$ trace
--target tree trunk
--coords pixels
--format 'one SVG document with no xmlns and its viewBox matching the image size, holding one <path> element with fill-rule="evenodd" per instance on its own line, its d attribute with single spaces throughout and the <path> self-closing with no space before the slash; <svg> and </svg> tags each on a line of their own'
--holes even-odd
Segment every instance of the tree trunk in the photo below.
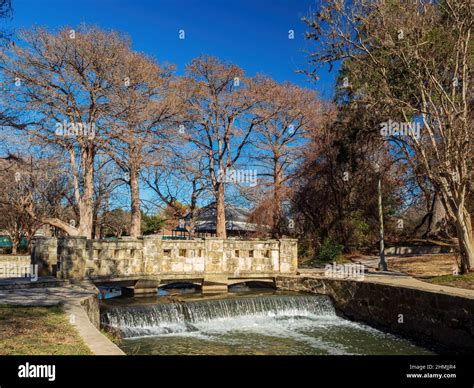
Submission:
<svg viewBox="0 0 474 388">
<path fill-rule="evenodd" d="M 83 151 L 82 157 L 83 169 L 83 194 L 79 204 L 79 212 L 80 222 L 77 235 L 86 237 L 88 239 L 92 239 L 93 213 L 93 190 L 94 162 L 94 157 L 91 151 Z"/>
<path fill-rule="evenodd" d="M 378 183 L 378 207 L 379 223 L 380 245 L 380 260 L 378 266 L 378 270 L 383 271 L 387 271 L 388 269 L 387 263 L 385 257 L 384 229 L 383 205 L 382 190 L 381 181 L 381 177 L 379 174 L 377 179 Z"/>
<path fill-rule="evenodd" d="M 225 195 L 224 186 L 223 182 L 219 182 L 218 184 L 216 200 L 216 236 L 220 238 L 226 239 L 226 230 L 225 207 Z"/>
<path fill-rule="evenodd" d="M 272 229 L 272 238 L 279 238 L 281 233 L 282 220 L 281 199 L 280 193 L 281 191 L 281 174 L 279 171 L 279 166 L 280 165 L 276 164 L 274 170 L 274 186 L 273 201 L 272 224 L 273 222 Z"/>
<path fill-rule="evenodd" d="M 457 234 L 461 257 L 461 273 L 466 273 L 472 271 L 474 268 L 474 255 L 472 230 L 472 226 L 470 218 L 470 215 L 465 208 L 459 208 L 456 214 L 456 228 Z"/>
<path fill-rule="evenodd" d="M 426 228 L 422 235 L 423 238 L 428 238 L 432 237 L 437 238 L 444 238 L 449 237 L 446 225 L 447 225 L 447 216 L 445 208 L 439 194 L 435 192 L 430 206 L 429 213 L 423 218 L 422 223 L 415 228 L 415 233 L 426 224 Z"/>
<path fill-rule="evenodd" d="M 98 208 L 97 203 L 94 207 L 93 214 L 93 218 L 92 229 L 91 233 L 94 239 L 98 239 L 98 228 L 99 230 L 98 223 Z"/>
<path fill-rule="evenodd" d="M 188 231 L 190 239 L 193 239 L 195 236 L 195 218 L 193 214 L 192 213 L 188 224 Z"/>
<path fill-rule="evenodd" d="M 141 234 L 141 211 L 140 200 L 139 181 L 138 177 L 139 175 L 139 171 L 131 165 L 130 174 L 131 203 L 131 214 L 130 237 L 138 238 Z"/>
<path fill-rule="evenodd" d="M 27 253 L 30 254 L 32 253 L 33 243 L 32 236 L 30 236 L 29 238 L 28 236 L 27 249 Z"/>
<path fill-rule="evenodd" d="M 25 207 L 25 211 L 34 219 L 39 221 L 43 224 L 47 224 L 55 227 L 65 232 L 70 236 L 77 236 L 79 235 L 79 231 L 78 229 L 63 221 L 57 218 L 48 218 L 50 217 L 41 218 L 37 217 L 31 208 L 32 207 Z"/>
<path fill-rule="evenodd" d="M 82 236 L 88 239 L 92 239 L 92 232 L 93 216 L 92 205 L 89 201 L 85 201 L 79 205 L 80 223 L 78 230 L 77 236 Z"/>
</svg>

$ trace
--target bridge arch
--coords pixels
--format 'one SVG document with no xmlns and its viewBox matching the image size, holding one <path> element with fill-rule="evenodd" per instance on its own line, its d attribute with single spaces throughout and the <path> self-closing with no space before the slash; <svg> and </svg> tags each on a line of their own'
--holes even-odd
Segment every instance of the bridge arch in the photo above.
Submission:
<svg viewBox="0 0 474 388">
<path fill-rule="evenodd" d="M 262 279 L 229 279 L 228 283 L 229 287 L 229 288 L 236 287 L 240 286 L 250 288 L 262 288 L 275 289 L 276 287 L 275 279 L 273 278 L 264 278 Z"/>
</svg>

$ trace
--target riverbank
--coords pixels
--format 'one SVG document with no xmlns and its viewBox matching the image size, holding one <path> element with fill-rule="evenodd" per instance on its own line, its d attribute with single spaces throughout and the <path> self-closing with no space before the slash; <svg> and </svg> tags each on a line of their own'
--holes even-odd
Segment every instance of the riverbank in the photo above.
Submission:
<svg viewBox="0 0 474 388">
<path fill-rule="evenodd" d="M 444 354 L 471 354 L 474 350 L 474 291 L 470 290 L 431 284 L 404 275 L 382 274 L 369 274 L 361 281 L 346 279 L 335 279 L 322 276 L 319 271 L 304 270 L 297 276 L 281 277 L 277 279 L 278 289 L 329 295 L 333 300 L 338 311 L 350 319 L 365 323 L 391 333 L 403 336 L 419 343 L 434 344 Z"/>
</svg>

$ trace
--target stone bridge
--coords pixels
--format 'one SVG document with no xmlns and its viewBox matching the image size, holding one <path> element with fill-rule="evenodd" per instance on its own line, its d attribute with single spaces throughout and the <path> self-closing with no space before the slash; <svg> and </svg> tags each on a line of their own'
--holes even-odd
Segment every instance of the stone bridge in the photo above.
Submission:
<svg viewBox="0 0 474 388">
<path fill-rule="evenodd" d="M 154 292 L 158 286 L 183 281 L 201 284 L 204 292 L 221 291 L 227 290 L 228 285 L 254 280 L 274 282 L 277 276 L 295 274 L 297 269 L 297 240 L 291 239 L 269 240 L 240 240 L 211 238 L 191 240 L 164 240 L 159 236 L 148 236 L 138 239 L 125 238 L 114 241 L 106 240 L 88 240 L 84 237 L 36 238 L 32 255 L 32 264 L 39 264 L 39 276 L 52 275 L 62 279 L 79 280 L 90 280 L 97 284 L 117 284 L 134 287 L 136 293 L 145 292 Z"/>
</svg>

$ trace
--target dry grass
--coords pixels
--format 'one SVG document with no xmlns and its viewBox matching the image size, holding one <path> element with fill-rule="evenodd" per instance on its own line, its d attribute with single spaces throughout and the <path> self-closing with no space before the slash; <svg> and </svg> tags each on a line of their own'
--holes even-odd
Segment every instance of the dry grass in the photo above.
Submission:
<svg viewBox="0 0 474 388">
<path fill-rule="evenodd" d="M 456 256 L 451 254 L 435 254 L 431 255 L 427 255 L 407 257 L 388 258 L 389 269 L 405 273 L 414 277 L 425 278 L 444 275 L 453 274 L 453 270 L 457 267 Z"/>
<path fill-rule="evenodd" d="M 0 355 L 88 355 L 92 353 L 84 343 L 75 329 L 69 323 L 66 315 L 60 307 L 24 307 L 18 306 L 0 305 Z"/>
<path fill-rule="evenodd" d="M 474 273 L 463 275 L 454 275 L 453 271 L 458 265 L 456 261 L 456 256 L 451 254 L 438 254 L 434 255 L 428 255 L 408 257 L 389 258 L 388 261 L 390 269 L 405 273 L 421 280 L 436 284 L 474 290 Z"/>
</svg>

